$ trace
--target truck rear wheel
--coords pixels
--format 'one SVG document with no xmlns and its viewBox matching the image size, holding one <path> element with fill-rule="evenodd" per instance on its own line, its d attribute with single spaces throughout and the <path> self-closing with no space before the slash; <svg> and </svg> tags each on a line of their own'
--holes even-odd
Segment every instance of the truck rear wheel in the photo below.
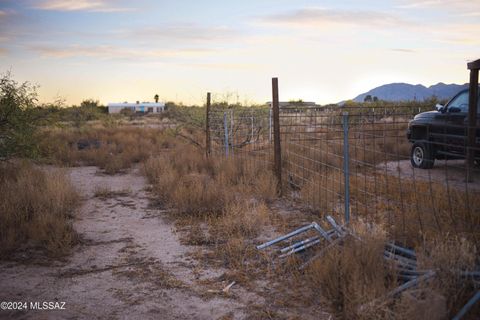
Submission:
<svg viewBox="0 0 480 320">
<path fill-rule="evenodd" d="M 433 168 L 435 158 L 434 153 L 433 147 L 429 144 L 424 142 L 415 142 L 412 147 L 411 154 L 410 158 L 412 166 L 416 168 L 429 169 Z"/>
</svg>

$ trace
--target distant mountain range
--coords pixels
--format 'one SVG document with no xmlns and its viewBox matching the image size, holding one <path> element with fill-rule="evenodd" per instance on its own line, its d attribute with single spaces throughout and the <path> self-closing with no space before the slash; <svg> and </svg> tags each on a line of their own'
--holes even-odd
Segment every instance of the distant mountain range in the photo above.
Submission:
<svg viewBox="0 0 480 320">
<path fill-rule="evenodd" d="M 440 83 L 427 87 L 419 84 L 415 85 L 404 83 L 393 83 L 380 86 L 373 89 L 365 93 L 363 93 L 352 99 L 357 102 L 363 102 L 365 98 L 369 95 L 373 98 L 376 97 L 380 100 L 391 101 L 407 101 L 418 100 L 420 101 L 428 99 L 435 95 L 439 99 L 448 99 L 452 97 L 461 90 L 468 88 L 468 83 L 462 85 L 454 84 L 445 84 L 440 82 Z"/>
</svg>

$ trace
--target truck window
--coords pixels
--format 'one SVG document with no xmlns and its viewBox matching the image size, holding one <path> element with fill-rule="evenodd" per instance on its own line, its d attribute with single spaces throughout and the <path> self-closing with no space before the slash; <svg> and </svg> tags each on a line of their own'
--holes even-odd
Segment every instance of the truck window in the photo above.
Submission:
<svg viewBox="0 0 480 320">
<path fill-rule="evenodd" d="M 450 110 L 453 108 L 459 109 L 461 113 L 462 112 L 468 112 L 469 93 L 468 92 L 464 92 L 459 95 L 453 100 L 451 102 L 448 106 L 448 110 Z"/>
<path fill-rule="evenodd" d="M 468 112 L 469 99 L 469 95 L 468 92 L 464 92 L 457 97 L 453 100 L 451 102 L 448 106 L 448 110 L 452 107 L 458 108 L 463 112 Z M 480 92 L 477 101 L 477 114 L 480 114 Z"/>
</svg>

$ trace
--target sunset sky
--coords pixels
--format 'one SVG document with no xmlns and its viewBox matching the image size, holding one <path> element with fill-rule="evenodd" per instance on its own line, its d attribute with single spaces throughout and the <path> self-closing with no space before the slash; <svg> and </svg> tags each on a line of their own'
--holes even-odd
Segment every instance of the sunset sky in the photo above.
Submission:
<svg viewBox="0 0 480 320">
<path fill-rule="evenodd" d="M 142 1 L 102 0 L 37 0 L 0 0 L 0 73 L 10 70 L 17 80 L 38 83 L 41 101 L 51 101 L 61 96 L 69 103 L 77 104 L 87 98 L 99 99 L 102 103 L 128 101 L 151 101 L 157 92 L 161 100 L 202 104 L 207 91 L 212 91 L 216 100 L 228 99 L 232 102 L 264 102 L 271 99 L 271 77 L 279 77 L 280 100 L 301 99 L 324 104 L 351 98 L 378 85 L 395 82 L 430 85 L 440 82 L 451 83 L 468 83 L 467 61 L 480 58 L 480 1 L 418 0 L 349 1 L 263 0 L 224 1 L 208 0 L 146 0 Z"/>
</svg>

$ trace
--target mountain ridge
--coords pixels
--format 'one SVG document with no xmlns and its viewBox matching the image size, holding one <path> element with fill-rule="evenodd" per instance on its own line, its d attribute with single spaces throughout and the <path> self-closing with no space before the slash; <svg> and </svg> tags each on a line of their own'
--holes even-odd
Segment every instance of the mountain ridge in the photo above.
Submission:
<svg viewBox="0 0 480 320">
<path fill-rule="evenodd" d="M 411 85 L 413 84 L 404 83 L 398 82 L 400 83 L 392 83 L 379 86 L 357 96 L 352 100 L 356 102 L 364 102 L 365 99 L 369 94 L 372 98 L 376 96 L 379 100 L 390 101 L 420 101 L 428 99 L 434 96 L 440 100 L 453 98 L 452 97 L 461 90 L 468 88 L 468 83 L 462 84 L 446 84 L 442 82 L 427 87 L 421 84 Z"/>
</svg>

